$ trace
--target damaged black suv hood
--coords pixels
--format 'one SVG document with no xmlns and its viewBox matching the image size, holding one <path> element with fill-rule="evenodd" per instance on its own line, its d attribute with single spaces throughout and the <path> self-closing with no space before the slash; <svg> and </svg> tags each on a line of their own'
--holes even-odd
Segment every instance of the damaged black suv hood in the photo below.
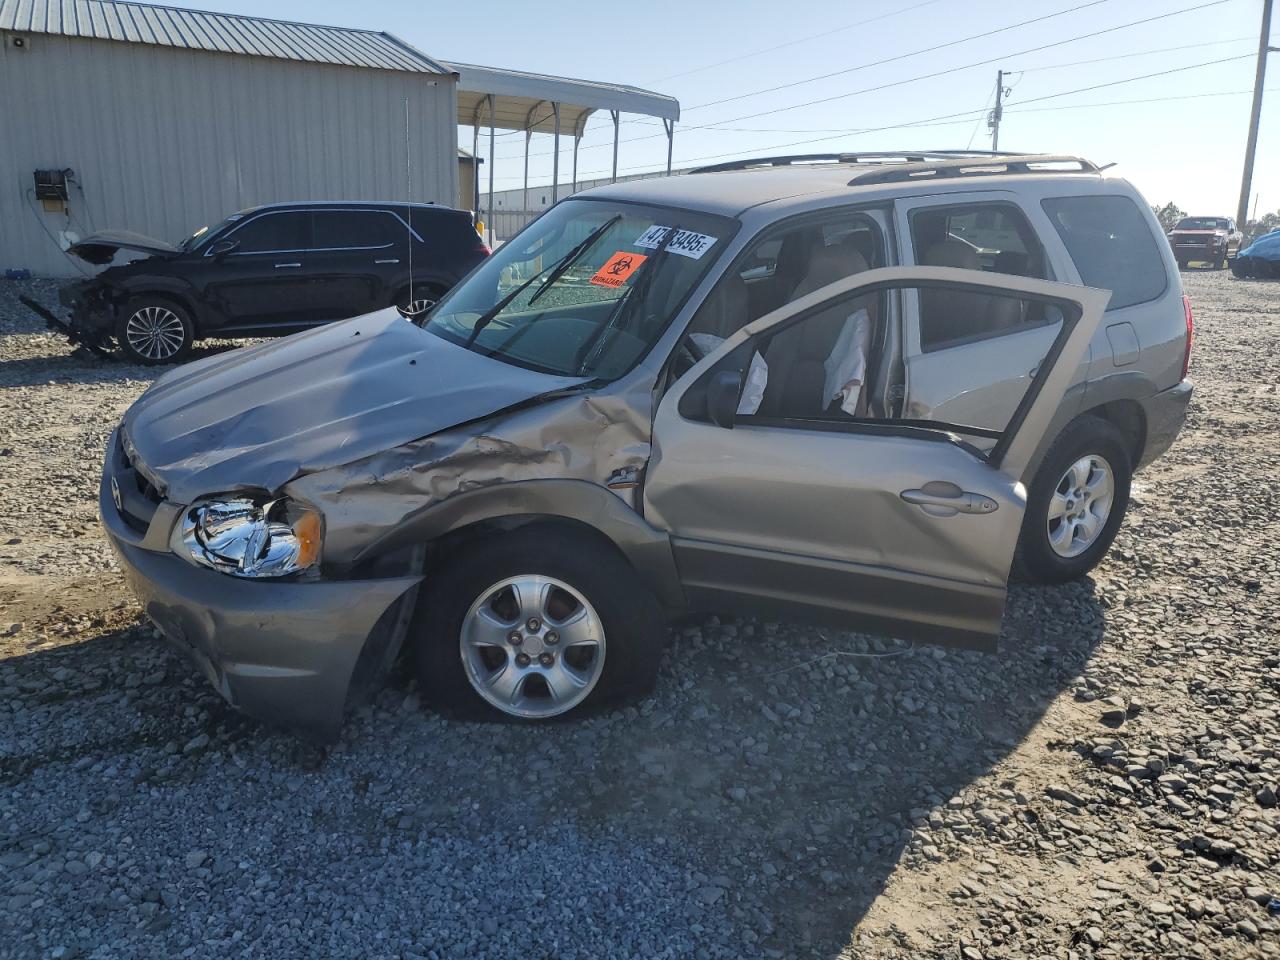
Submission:
<svg viewBox="0 0 1280 960">
<path fill-rule="evenodd" d="M 249 488 L 276 491 L 295 477 L 349 463 L 585 380 L 539 373 L 487 358 L 412 325 L 391 308 L 255 347 L 239 350 L 186 365 L 160 378 L 125 414 L 122 427 L 143 472 L 175 502 L 187 504 L 199 496 Z"/>
<path fill-rule="evenodd" d="M 91 264 L 102 265 L 110 262 L 118 250 L 125 249 L 162 257 L 171 257 L 183 252 L 179 246 L 130 231 L 106 231 L 93 234 L 69 247 L 68 252 Z"/>
</svg>

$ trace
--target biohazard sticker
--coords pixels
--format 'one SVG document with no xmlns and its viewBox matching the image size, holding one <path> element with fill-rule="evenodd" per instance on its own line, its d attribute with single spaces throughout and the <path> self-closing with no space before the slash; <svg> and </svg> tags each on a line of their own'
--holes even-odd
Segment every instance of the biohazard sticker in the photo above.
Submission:
<svg viewBox="0 0 1280 960">
<path fill-rule="evenodd" d="M 716 242 L 718 238 L 686 230 L 678 230 L 666 247 L 668 252 L 696 260 L 701 258 Z M 647 230 L 635 241 L 635 245 L 645 248 L 656 249 L 662 246 L 673 229 L 667 226 L 655 225 Z"/>
<path fill-rule="evenodd" d="M 614 288 L 622 287 L 626 281 L 640 266 L 647 259 L 646 255 L 639 254 L 622 251 L 618 251 L 609 258 L 603 265 L 590 279 L 591 284 Z"/>
</svg>

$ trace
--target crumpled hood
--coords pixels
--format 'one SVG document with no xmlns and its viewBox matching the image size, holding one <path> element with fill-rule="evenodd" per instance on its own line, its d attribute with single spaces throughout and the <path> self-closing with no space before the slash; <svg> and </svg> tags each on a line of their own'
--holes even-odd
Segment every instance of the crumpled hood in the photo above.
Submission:
<svg viewBox="0 0 1280 960">
<path fill-rule="evenodd" d="M 248 488 L 276 491 L 295 477 L 342 465 L 493 413 L 536 396 L 586 381 L 539 373 L 489 359 L 412 325 L 391 308 L 271 342 L 191 363 L 162 377 L 126 412 L 122 426 L 143 471 L 174 502 L 186 504 L 203 495 Z"/>
<path fill-rule="evenodd" d="M 174 244 L 129 231 L 107 231 L 93 234 L 69 247 L 68 252 L 91 264 L 100 265 L 109 263 L 119 249 L 133 250 L 155 256 L 173 256 L 181 252 L 181 248 Z"/>
</svg>

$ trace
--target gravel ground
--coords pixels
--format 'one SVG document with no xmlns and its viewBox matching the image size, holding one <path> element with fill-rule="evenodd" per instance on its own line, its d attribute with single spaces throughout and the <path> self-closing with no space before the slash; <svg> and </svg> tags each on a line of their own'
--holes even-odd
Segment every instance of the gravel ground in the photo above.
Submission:
<svg viewBox="0 0 1280 960">
<path fill-rule="evenodd" d="M 1196 271 L 1184 276 L 1200 325 L 1192 419 L 1175 449 L 1136 480 L 1130 516 L 1110 557 L 1090 580 L 1058 588 L 1014 588 L 999 656 L 949 652 L 787 624 L 709 619 L 677 628 L 654 696 L 616 713 L 537 728 L 450 722 L 426 710 L 400 678 L 354 716 L 328 756 L 234 714 L 139 618 L 95 524 L 95 495 L 102 447 L 110 427 L 149 381 L 146 369 L 82 358 L 25 316 L 10 282 L 0 294 L 0 957 L 572 957 L 1231 958 L 1280 956 L 1280 655 L 1275 616 L 1280 558 L 1275 481 L 1280 469 L 1280 286 Z M 52 303 L 52 284 L 21 284 Z"/>
</svg>

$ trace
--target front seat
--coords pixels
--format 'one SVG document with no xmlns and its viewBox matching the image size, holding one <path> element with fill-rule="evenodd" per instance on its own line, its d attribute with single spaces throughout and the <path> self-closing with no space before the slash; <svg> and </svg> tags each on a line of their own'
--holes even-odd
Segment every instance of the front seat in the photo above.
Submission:
<svg viewBox="0 0 1280 960">
<path fill-rule="evenodd" d="M 1013 328 L 1022 321 L 1022 301 L 1009 297 L 978 293 L 925 289 L 920 291 L 921 319 L 921 340 L 924 345 L 942 343 L 974 335 L 991 333 Z M 947 239 L 928 248 L 922 259 L 924 265 L 980 271 L 984 268 L 978 253 L 971 245 L 955 239 Z"/>
<path fill-rule="evenodd" d="M 701 333 L 711 334 L 722 339 L 726 339 L 747 324 L 751 319 L 749 307 L 749 296 L 746 283 L 737 271 L 729 271 L 698 311 L 688 329 L 688 334 Z"/>
<path fill-rule="evenodd" d="M 826 376 L 824 365 L 830 356 L 851 310 L 849 303 L 841 303 L 784 330 L 773 337 L 764 354 L 768 369 L 768 384 L 758 414 L 771 417 L 821 417 L 832 399 L 823 395 Z M 807 271 L 795 290 L 793 300 L 847 277 L 868 270 L 867 262 L 860 253 L 845 244 L 816 248 Z"/>
</svg>

